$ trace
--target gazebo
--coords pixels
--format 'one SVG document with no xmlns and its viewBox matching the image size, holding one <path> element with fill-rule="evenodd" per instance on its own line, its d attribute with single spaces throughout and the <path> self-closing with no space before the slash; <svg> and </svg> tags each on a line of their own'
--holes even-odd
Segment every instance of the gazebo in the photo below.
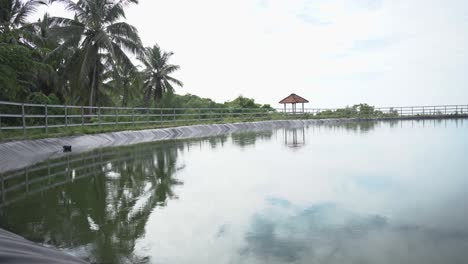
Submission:
<svg viewBox="0 0 468 264">
<path fill-rule="evenodd" d="M 306 99 L 293 93 L 292 94 L 285 98 L 278 103 L 283 104 L 284 104 L 284 112 L 286 113 L 287 108 L 286 106 L 287 104 L 291 104 L 292 106 L 292 112 L 295 113 L 296 113 L 296 104 L 298 103 L 302 103 L 302 111 L 304 114 L 304 103 L 308 103 L 310 102 Z"/>
</svg>

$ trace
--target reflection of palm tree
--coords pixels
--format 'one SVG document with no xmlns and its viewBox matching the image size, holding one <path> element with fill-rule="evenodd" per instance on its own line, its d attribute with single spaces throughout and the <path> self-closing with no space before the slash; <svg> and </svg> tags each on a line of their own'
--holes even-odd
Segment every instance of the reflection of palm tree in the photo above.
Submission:
<svg viewBox="0 0 468 264">
<path fill-rule="evenodd" d="M 69 166 L 77 170 L 81 167 L 88 166 L 91 161 L 96 164 L 79 171 L 78 175 L 90 172 L 96 172 L 94 177 L 88 177 L 65 186 L 61 188 L 51 189 L 42 194 L 40 204 L 37 198 L 27 200 L 19 206 L 8 206 L 0 211 L 1 222 L 6 224 L 5 228 L 12 230 L 36 241 L 54 244 L 62 248 L 73 248 L 86 245 L 92 252 L 95 261 L 103 261 L 113 263 L 118 263 L 126 259 L 130 262 L 137 261 L 133 253 L 136 240 L 144 235 L 144 228 L 151 213 L 156 206 L 166 206 L 168 199 L 176 198 L 173 187 L 182 183 L 174 178 L 176 171 L 178 148 L 183 149 L 183 144 L 176 144 L 167 148 L 134 146 L 116 150 L 95 152 L 97 157 L 91 160 L 82 155 L 83 159 L 73 163 Z M 120 177 L 104 177 L 110 172 Z M 56 171 L 65 171 L 66 164 Z M 105 173 L 105 167 L 112 167 Z M 27 213 L 21 212 L 28 207 Z M 49 236 L 51 240 L 43 240 Z"/>
<path fill-rule="evenodd" d="M 208 140 L 212 148 L 216 148 L 218 145 L 224 146 L 224 143 L 227 141 L 228 137 L 227 135 L 219 135 L 221 136 L 213 137 L 208 138 Z"/>
<path fill-rule="evenodd" d="M 98 252 L 106 254 L 99 259 L 111 260 L 116 263 L 121 259 L 132 255 L 136 240 L 144 235 L 144 229 L 150 214 L 157 205 L 162 206 L 166 205 L 168 199 L 175 197 L 172 187 L 180 182 L 173 178 L 176 171 L 177 149 L 173 148 L 166 149 L 156 148 L 148 155 L 142 159 L 138 159 L 134 157 L 126 163 L 119 163 L 117 167 L 113 167 L 113 171 L 121 175 L 118 180 L 107 181 L 106 187 L 109 191 L 106 197 L 101 201 L 108 201 L 105 208 L 107 219 L 101 224 L 104 228 L 102 237 L 99 237 L 97 243 L 101 244 Z M 119 238 L 117 242 L 112 240 L 114 238 Z M 130 166 L 127 165 L 131 162 Z"/>
<path fill-rule="evenodd" d="M 175 178 L 177 171 L 184 168 L 178 162 L 179 151 L 186 151 L 185 147 L 200 140 L 190 141 L 173 141 L 166 143 L 145 144 L 127 147 L 96 151 L 47 162 L 28 168 L 30 179 L 45 179 L 43 186 L 34 186 L 45 190 L 36 195 L 26 195 L 23 200 L 0 208 L 0 222 L 3 227 L 37 242 L 55 245 L 60 248 L 74 249 L 82 247 L 93 257 L 92 261 L 114 263 L 125 262 L 134 263 L 144 261 L 133 254 L 136 241 L 144 235 L 147 222 L 154 208 L 167 205 L 168 200 L 177 198 L 174 187 L 183 183 Z M 205 142 L 215 145 L 226 141 L 226 135 L 214 138 L 207 138 Z M 6 198 L 15 199 L 13 194 Z M 73 174 L 77 177 L 72 182 Z M 62 162 L 61 166 L 53 166 Z M 16 194 L 23 197 L 24 193 Z"/>
</svg>

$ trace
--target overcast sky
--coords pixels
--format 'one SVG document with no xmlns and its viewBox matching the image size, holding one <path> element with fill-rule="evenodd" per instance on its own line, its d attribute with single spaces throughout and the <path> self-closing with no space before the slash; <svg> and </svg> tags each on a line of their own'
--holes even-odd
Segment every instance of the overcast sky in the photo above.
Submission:
<svg viewBox="0 0 468 264">
<path fill-rule="evenodd" d="M 278 101 L 293 92 L 310 100 L 309 107 L 339 107 L 364 102 L 378 106 L 449 104 L 468 104 L 468 1 L 464 0 L 229 0 L 140 0 L 140 4 L 130 7 L 127 11 L 128 22 L 138 28 L 143 42 L 147 47 L 157 42 L 164 50 L 175 52 L 171 63 L 180 64 L 181 70 L 175 75 L 186 85 L 176 91 L 182 94 L 189 93 L 211 98 L 220 102 L 242 95 L 255 98 L 259 103 L 269 103 L 276 107 Z M 61 5 L 55 4 L 47 10 L 53 15 L 64 16 Z"/>
</svg>

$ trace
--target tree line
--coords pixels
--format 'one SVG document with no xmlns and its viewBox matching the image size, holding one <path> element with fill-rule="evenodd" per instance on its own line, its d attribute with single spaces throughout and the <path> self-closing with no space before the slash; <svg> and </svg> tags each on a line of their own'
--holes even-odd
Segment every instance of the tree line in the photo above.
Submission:
<svg viewBox="0 0 468 264">
<path fill-rule="evenodd" d="M 26 0 L 0 0 L 0 100 L 39 103 L 99 106 L 121 106 L 192 107 L 193 103 L 201 107 L 270 107 L 257 104 L 252 99 L 241 97 L 223 104 L 218 104 L 209 99 L 190 95 L 183 96 L 175 95 L 175 87 L 183 87 L 183 83 L 172 76 L 181 66 L 169 63 L 173 52 L 166 52 L 156 44 L 150 47 L 144 47 L 136 28 L 125 21 L 125 10 L 130 5 L 138 4 L 138 0 Z M 27 22 L 40 6 L 47 6 L 55 2 L 60 2 L 66 10 L 73 14 L 73 18 L 56 17 L 46 14 L 36 22 Z M 138 65 L 132 62 L 132 58 L 138 59 Z M 185 102 L 189 105 L 180 105 Z"/>
</svg>

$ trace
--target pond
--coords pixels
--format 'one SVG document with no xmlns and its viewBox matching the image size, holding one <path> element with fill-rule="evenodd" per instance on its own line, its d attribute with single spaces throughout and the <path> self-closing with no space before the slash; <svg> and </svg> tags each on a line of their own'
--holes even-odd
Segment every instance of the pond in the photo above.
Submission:
<svg viewBox="0 0 468 264">
<path fill-rule="evenodd" d="M 82 154 L 72 154 L 16 171 L 2 174 L 0 214 L 0 227 L 23 236 L 33 241 L 49 245 L 94 263 L 425 263 L 467 263 L 468 253 L 468 120 L 447 120 L 360 122 L 337 125 L 317 125 L 292 129 L 285 128 L 268 131 L 246 132 L 200 139 L 148 143 L 118 148 L 106 148 Z"/>
</svg>

